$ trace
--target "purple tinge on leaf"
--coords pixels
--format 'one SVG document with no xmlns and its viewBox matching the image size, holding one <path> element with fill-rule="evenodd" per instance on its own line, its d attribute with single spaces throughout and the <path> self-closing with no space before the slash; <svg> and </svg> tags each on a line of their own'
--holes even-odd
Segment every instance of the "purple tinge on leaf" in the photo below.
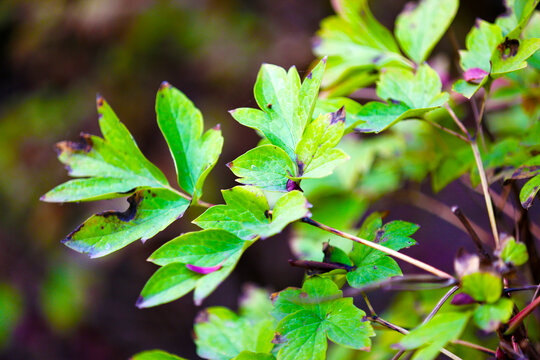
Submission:
<svg viewBox="0 0 540 360">
<path fill-rule="evenodd" d="M 286 184 L 286 188 L 288 192 L 295 190 L 301 190 L 300 186 L 294 181 L 290 179 L 289 178 Z"/>
<path fill-rule="evenodd" d="M 206 275 L 219 270 L 222 268 L 223 264 L 224 263 L 220 263 L 220 264 L 213 266 L 208 267 L 198 266 L 190 264 L 186 264 L 186 267 L 190 270 L 200 274 Z"/>
<path fill-rule="evenodd" d="M 456 295 L 455 295 L 452 300 L 451 303 L 453 305 L 467 305 L 472 304 L 476 302 L 471 296 L 465 293 L 460 293 Z"/>
<path fill-rule="evenodd" d="M 484 78 L 489 74 L 486 71 L 480 68 L 473 68 L 466 70 L 464 74 L 464 80 L 468 82 L 485 79 Z"/>
</svg>

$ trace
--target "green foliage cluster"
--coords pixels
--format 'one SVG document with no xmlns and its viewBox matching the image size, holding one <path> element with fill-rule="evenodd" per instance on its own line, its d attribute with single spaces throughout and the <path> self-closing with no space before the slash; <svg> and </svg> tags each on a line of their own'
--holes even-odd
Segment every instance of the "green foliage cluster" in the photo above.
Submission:
<svg viewBox="0 0 540 360">
<path fill-rule="evenodd" d="M 336 348 L 370 351 L 375 330 L 383 326 L 401 335 L 387 344 L 401 352 L 414 351 L 413 359 L 434 359 L 441 352 L 454 358 L 458 357 L 446 347 L 462 345 L 494 356 L 494 350 L 459 340 L 472 326 L 498 335 L 498 358 L 533 358 L 537 351 L 520 324 L 538 302 L 527 304 L 521 312 L 509 292 L 517 267 L 528 263 L 535 277 L 527 243 L 518 240 L 520 234 L 500 240 L 488 186 L 498 182 L 510 190 L 520 179 L 527 179 L 518 194 L 524 212 L 531 206 L 540 186 L 540 91 L 540 13 L 535 10 L 538 0 L 508 0 L 508 10 L 493 23 L 479 20 L 466 37 L 466 50 L 459 51 L 462 77 L 450 84 L 426 61 L 452 22 L 458 8 L 458 0 L 423 0 L 405 8 L 396 20 L 394 35 L 380 24 L 371 13 L 366 0 L 334 0 L 335 15 L 322 21 L 314 51 L 321 58 L 302 81 L 295 66 L 287 70 L 271 64 L 262 65 L 253 89 L 258 108 L 241 108 L 229 112 L 236 121 L 257 131 L 261 138 L 260 144 L 227 164 L 241 185 L 222 191 L 225 204 L 213 205 L 202 200 L 204 182 L 220 156 L 224 141 L 218 126 L 204 132 L 203 115 L 183 93 L 164 81 L 156 96 L 157 123 L 169 147 L 176 169 L 179 191 L 141 152 L 129 132 L 101 96 L 97 100 L 101 137 L 83 134 L 78 142 L 66 141 L 58 144 L 59 159 L 74 178 L 46 193 L 41 200 L 52 202 L 80 202 L 127 197 L 129 207 L 124 211 L 106 211 L 92 216 L 64 239 L 65 245 L 92 258 L 108 255 L 137 240 L 148 240 L 182 216 L 191 205 L 207 208 L 194 222 L 201 230 L 183 234 L 160 247 L 147 259 L 160 267 L 145 285 L 136 304 L 142 309 L 173 301 L 192 291 L 198 305 L 233 271 L 241 256 L 254 242 L 281 233 L 287 225 L 293 224 L 292 249 L 298 259 L 291 262 L 308 270 L 302 287 L 286 289 L 269 297 L 263 290 L 252 289 L 246 294 L 237 313 L 220 306 L 201 311 L 194 326 L 198 355 L 208 359 L 326 359 L 329 339 Z M 478 249 L 478 254 L 458 253 L 454 276 L 399 252 L 417 243 L 411 238 L 420 226 L 403 221 L 383 222 L 383 214 L 371 213 L 357 230 L 356 226 L 370 203 L 410 180 L 420 182 L 429 177 L 436 192 L 468 172 L 472 190 L 481 185 L 491 223 L 493 246 L 487 246 L 470 227 L 470 234 Z M 452 287 L 425 315 L 403 328 L 378 317 L 364 292 L 372 288 L 398 283 Z M 429 277 L 404 276 L 395 257 L 431 273 Z M 377 99 L 363 104 L 353 100 L 355 91 L 373 86 Z M 137 354 L 133 359 L 174 359 L 178 357 L 157 350 Z M 465 126 L 458 116 L 469 102 L 474 110 L 474 126 Z M 488 99 L 506 105 L 487 121 Z M 353 296 L 364 294 L 370 315 L 353 304 Z M 400 311 L 414 312 L 410 304 Z"/>
</svg>

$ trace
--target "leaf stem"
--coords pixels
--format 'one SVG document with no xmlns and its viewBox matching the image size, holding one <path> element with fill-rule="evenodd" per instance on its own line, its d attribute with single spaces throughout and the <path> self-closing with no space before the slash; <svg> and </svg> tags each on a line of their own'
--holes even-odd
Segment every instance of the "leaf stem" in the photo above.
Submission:
<svg viewBox="0 0 540 360">
<path fill-rule="evenodd" d="M 454 286 L 442 297 L 433 309 L 427 316 L 422 323 L 422 325 L 425 324 L 431 320 L 436 314 L 444 304 L 459 288 L 459 286 Z"/>
<path fill-rule="evenodd" d="M 540 306 L 540 297 L 537 297 L 528 305 L 512 318 L 508 323 L 508 327 L 504 334 L 508 335 L 514 332 L 528 315 L 537 307 Z"/>
<path fill-rule="evenodd" d="M 450 129 L 443 126 L 438 123 L 425 119 L 426 122 L 434 127 L 439 129 L 464 141 L 468 143 L 470 142 L 470 140 L 464 136 Z"/>
<path fill-rule="evenodd" d="M 185 199 L 191 201 L 192 201 L 192 197 L 170 186 L 165 186 L 164 188 L 173 192 Z M 206 208 L 209 208 L 216 205 L 198 199 L 196 203 L 192 204 L 194 205 Z"/>
<path fill-rule="evenodd" d="M 453 279 L 453 276 L 445 272 L 425 263 L 404 254 L 381 245 L 355 236 L 341 231 L 306 217 L 301 220 L 306 223 L 319 228 L 323 230 L 367 246 L 385 253 L 413 265 L 439 277 L 444 278 Z"/>
<path fill-rule="evenodd" d="M 375 322 L 389 329 L 400 333 L 405 335 L 409 333 L 410 331 L 383 319 L 377 316 L 369 317 L 368 316 L 368 320 Z M 482 346 L 458 339 L 451 341 L 451 343 L 471 348 L 491 355 L 495 355 L 495 351 L 489 349 Z M 440 352 L 449 357 L 453 359 L 462 359 L 457 356 L 449 351 L 443 348 L 441 348 Z M 405 350 L 402 350 L 396 354 L 394 358 L 399 355 L 400 357 Z"/>
<path fill-rule="evenodd" d="M 489 261 L 491 260 L 491 256 L 488 251 L 484 248 L 483 244 L 478 235 L 467 218 L 458 206 L 453 206 L 451 209 L 454 214 L 461 222 L 469 234 L 477 248 L 477 250 L 480 255 L 484 260 Z"/>
<path fill-rule="evenodd" d="M 367 305 L 370 312 L 373 317 L 377 317 L 377 315 L 374 309 L 365 292 L 361 292 L 361 294 L 366 304 Z"/>
<path fill-rule="evenodd" d="M 493 235 L 495 243 L 495 247 L 498 249 L 500 245 L 499 237 L 492 203 L 491 198 L 489 192 L 489 187 L 486 176 L 478 146 L 476 141 L 472 141 L 471 146 L 479 174 L 484 195 L 486 205 L 490 222 L 491 228 Z"/>
<path fill-rule="evenodd" d="M 445 108 L 449 114 L 456 124 L 467 137 L 469 140 L 469 142 L 471 138 L 470 135 L 465 127 L 454 112 L 447 103 L 444 104 Z"/>
</svg>

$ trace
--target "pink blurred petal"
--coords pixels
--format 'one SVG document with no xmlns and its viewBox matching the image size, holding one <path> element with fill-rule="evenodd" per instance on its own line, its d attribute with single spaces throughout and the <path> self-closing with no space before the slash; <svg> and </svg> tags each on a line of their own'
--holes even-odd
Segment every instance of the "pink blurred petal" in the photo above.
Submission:
<svg viewBox="0 0 540 360">
<path fill-rule="evenodd" d="M 222 268 L 222 263 L 219 264 L 214 266 L 206 267 L 199 266 L 188 264 L 186 264 L 186 266 L 189 270 L 202 274 L 206 275 L 219 270 Z"/>
<path fill-rule="evenodd" d="M 484 79 L 488 74 L 487 72 L 480 68 L 472 68 L 465 71 L 464 76 L 465 81 L 469 82 L 471 81 Z"/>
</svg>

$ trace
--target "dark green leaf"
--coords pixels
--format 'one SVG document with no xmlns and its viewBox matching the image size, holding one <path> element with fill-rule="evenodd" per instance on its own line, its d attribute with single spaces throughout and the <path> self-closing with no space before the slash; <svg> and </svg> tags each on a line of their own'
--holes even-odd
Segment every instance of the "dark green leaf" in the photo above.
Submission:
<svg viewBox="0 0 540 360">
<path fill-rule="evenodd" d="M 520 192 L 520 201 L 523 207 L 527 209 L 532 206 L 533 201 L 540 188 L 540 175 L 536 175 L 536 176 L 526 182 L 522 188 Z"/>
<path fill-rule="evenodd" d="M 360 350 L 369 350 L 371 343 L 370 337 L 375 335 L 371 326 L 364 318 L 365 313 L 353 305 L 352 298 L 342 298 L 342 293 L 331 279 L 312 277 L 305 281 L 302 289 L 289 288 L 276 295 L 274 302 L 275 309 L 273 313 L 280 321 L 273 341 L 281 345 L 276 359 L 326 359 L 327 338 L 337 344 Z"/>
</svg>

